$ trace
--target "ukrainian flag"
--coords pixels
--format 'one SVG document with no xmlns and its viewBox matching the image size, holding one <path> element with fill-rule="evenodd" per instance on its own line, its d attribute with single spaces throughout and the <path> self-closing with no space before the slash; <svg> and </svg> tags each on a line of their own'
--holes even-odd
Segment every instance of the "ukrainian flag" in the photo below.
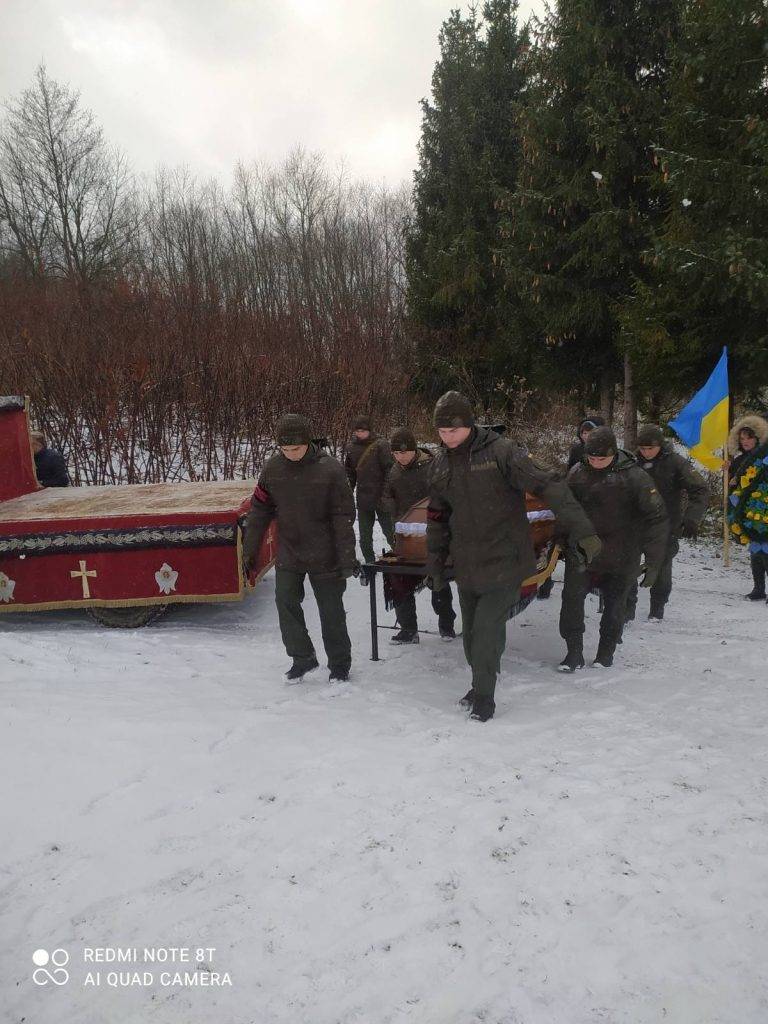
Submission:
<svg viewBox="0 0 768 1024">
<path fill-rule="evenodd" d="M 711 471 L 720 471 L 723 466 L 723 459 L 714 454 L 717 449 L 723 449 L 724 456 L 729 424 L 729 396 L 727 348 L 724 347 L 720 358 L 713 372 L 704 386 L 669 425 L 689 449 L 692 457 Z"/>
</svg>

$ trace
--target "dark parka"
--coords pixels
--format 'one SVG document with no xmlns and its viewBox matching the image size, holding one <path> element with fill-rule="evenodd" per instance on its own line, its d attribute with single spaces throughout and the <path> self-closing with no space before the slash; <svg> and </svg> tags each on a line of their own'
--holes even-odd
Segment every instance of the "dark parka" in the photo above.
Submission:
<svg viewBox="0 0 768 1024">
<path fill-rule="evenodd" d="M 674 451 L 669 443 L 665 442 L 657 456 L 652 460 L 645 460 L 638 451 L 637 459 L 638 464 L 653 480 L 665 504 L 668 517 L 670 534 L 675 537 L 679 535 L 683 517 L 683 493 L 687 494 L 687 505 L 685 511 L 685 520 L 699 526 L 708 507 L 709 495 L 707 482 L 691 465 L 689 461 Z"/>
<path fill-rule="evenodd" d="M 380 506 L 385 482 L 394 461 L 389 442 L 372 434 L 367 440 L 363 441 L 354 438 L 346 452 L 344 464 L 350 487 L 355 490 L 357 507 L 360 511 L 369 512 L 374 511 Z"/>
<path fill-rule="evenodd" d="M 54 449 L 45 447 L 34 455 L 35 469 L 38 482 L 44 487 L 64 487 L 69 486 L 70 482 L 64 458 L 60 452 Z"/>
<path fill-rule="evenodd" d="M 592 423 L 596 427 L 605 426 L 605 418 L 599 415 L 592 415 L 582 420 L 577 429 L 577 441 L 571 445 L 569 452 L 567 466 L 569 470 L 583 459 L 585 452 L 584 443 L 581 437 L 581 432 L 588 423 Z"/>
<path fill-rule="evenodd" d="M 243 556 L 246 566 L 255 561 L 265 532 L 273 518 L 277 518 L 278 528 L 277 568 L 296 572 L 333 573 L 350 569 L 355 565 L 354 504 L 343 468 L 336 459 L 322 452 L 312 443 L 302 461 L 292 462 L 280 452 L 269 459 L 263 467 L 251 501 L 251 508 L 244 520 Z"/>
<path fill-rule="evenodd" d="M 382 498 L 382 502 L 384 509 L 396 518 L 401 517 L 415 504 L 428 496 L 430 471 L 434 457 L 427 449 L 417 449 L 416 457 L 411 463 L 404 467 L 395 461 L 387 477 Z"/>
<path fill-rule="evenodd" d="M 590 571 L 614 575 L 635 575 L 643 553 L 648 566 L 660 567 L 665 559 L 668 530 L 668 520 L 664 502 L 653 481 L 628 452 L 620 450 L 611 466 L 604 470 L 595 470 L 585 460 L 573 468 L 566 478 L 571 490 L 592 522 L 603 545 L 602 550 L 590 565 Z"/>
<path fill-rule="evenodd" d="M 527 516 L 525 493 L 530 492 L 544 500 L 556 514 L 563 533 L 568 534 L 572 544 L 597 532 L 567 487 L 555 473 L 540 466 L 518 446 L 485 427 L 475 427 L 466 442 L 455 450 L 441 449 L 432 463 L 427 535 L 429 575 L 441 575 L 449 555 L 453 560 L 455 577 L 460 587 L 479 593 L 509 586 L 518 586 L 537 569 Z"/>
</svg>

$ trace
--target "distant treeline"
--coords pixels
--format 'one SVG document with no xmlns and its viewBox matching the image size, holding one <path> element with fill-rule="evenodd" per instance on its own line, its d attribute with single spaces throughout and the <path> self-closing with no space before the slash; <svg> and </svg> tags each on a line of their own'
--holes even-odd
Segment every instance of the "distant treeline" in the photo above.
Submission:
<svg viewBox="0 0 768 1024">
<path fill-rule="evenodd" d="M 297 151 L 280 168 L 238 167 L 233 188 L 225 193 L 215 182 L 200 184 L 187 174 L 160 172 L 150 184 L 136 181 L 71 91 L 51 80 L 41 67 L 31 88 L 9 107 L 0 142 L 0 382 L 3 391 L 31 393 L 37 420 L 66 452 L 78 481 L 151 480 L 179 476 L 251 475 L 259 464 L 278 415 L 290 409 L 308 413 L 320 433 L 338 442 L 347 434 L 352 417 L 363 411 L 379 414 L 383 424 L 407 416 L 413 358 L 404 338 L 403 224 L 408 208 L 407 195 L 350 184 L 327 169 L 320 158 Z"/>
</svg>

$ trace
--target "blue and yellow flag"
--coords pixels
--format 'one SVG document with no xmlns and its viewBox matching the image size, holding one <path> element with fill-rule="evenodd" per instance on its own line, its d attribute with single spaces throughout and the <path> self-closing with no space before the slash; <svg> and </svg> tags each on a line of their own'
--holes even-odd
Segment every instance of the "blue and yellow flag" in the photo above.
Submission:
<svg viewBox="0 0 768 1024">
<path fill-rule="evenodd" d="M 720 471 L 723 466 L 723 459 L 714 454 L 717 449 L 724 449 L 729 427 L 729 397 L 727 348 L 724 347 L 720 359 L 705 385 L 669 424 L 688 448 L 692 457 L 711 471 Z"/>
</svg>

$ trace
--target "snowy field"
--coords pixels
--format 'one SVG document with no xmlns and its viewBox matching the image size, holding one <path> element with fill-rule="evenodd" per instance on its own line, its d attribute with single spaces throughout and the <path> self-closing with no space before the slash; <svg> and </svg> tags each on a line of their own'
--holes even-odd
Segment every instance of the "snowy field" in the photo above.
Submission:
<svg viewBox="0 0 768 1024">
<path fill-rule="evenodd" d="M 647 595 L 611 671 L 590 668 L 570 678 L 553 671 L 563 652 L 556 625 L 561 586 L 510 624 L 495 721 L 475 724 L 454 704 L 469 685 L 460 645 L 424 636 L 420 647 L 391 648 L 382 632 L 382 662 L 369 662 L 368 593 L 352 580 L 347 599 L 355 656 L 351 683 L 330 688 L 325 670 L 290 688 L 281 679 L 287 664 L 277 630 L 271 574 L 242 605 L 183 607 L 143 631 L 105 631 L 77 612 L 0 617 L 3 782 L 0 899 L 3 1024 L 654 1024 L 764 1024 L 768 1019 L 768 672 L 768 607 L 742 600 L 751 583 L 742 551 L 726 573 L 711 548 L 684 546 L 666 621 L 661 626 L 646 623 Z M 201 969 L 181 963 L 190 974 L 229 975 L 231 986 L 160 984 L 157 963 L 84 963 L 85 950 L 101 948 L 214 948 Z M 65 949 L 70 979 L 64 984 L 34 985 L 32 952 Z M 108 971 L 151 973 L 152 984 L 110 988 Z M 585 654 L 596 648 L 596 601 L 591 601 Z M 436 628 L 425 593 L 419 597 L 421 625 Z M 312 600 L 307 617 L 319 642 Z M 83 984 L 99 969 L 101 985 Z"/>
</svg>

